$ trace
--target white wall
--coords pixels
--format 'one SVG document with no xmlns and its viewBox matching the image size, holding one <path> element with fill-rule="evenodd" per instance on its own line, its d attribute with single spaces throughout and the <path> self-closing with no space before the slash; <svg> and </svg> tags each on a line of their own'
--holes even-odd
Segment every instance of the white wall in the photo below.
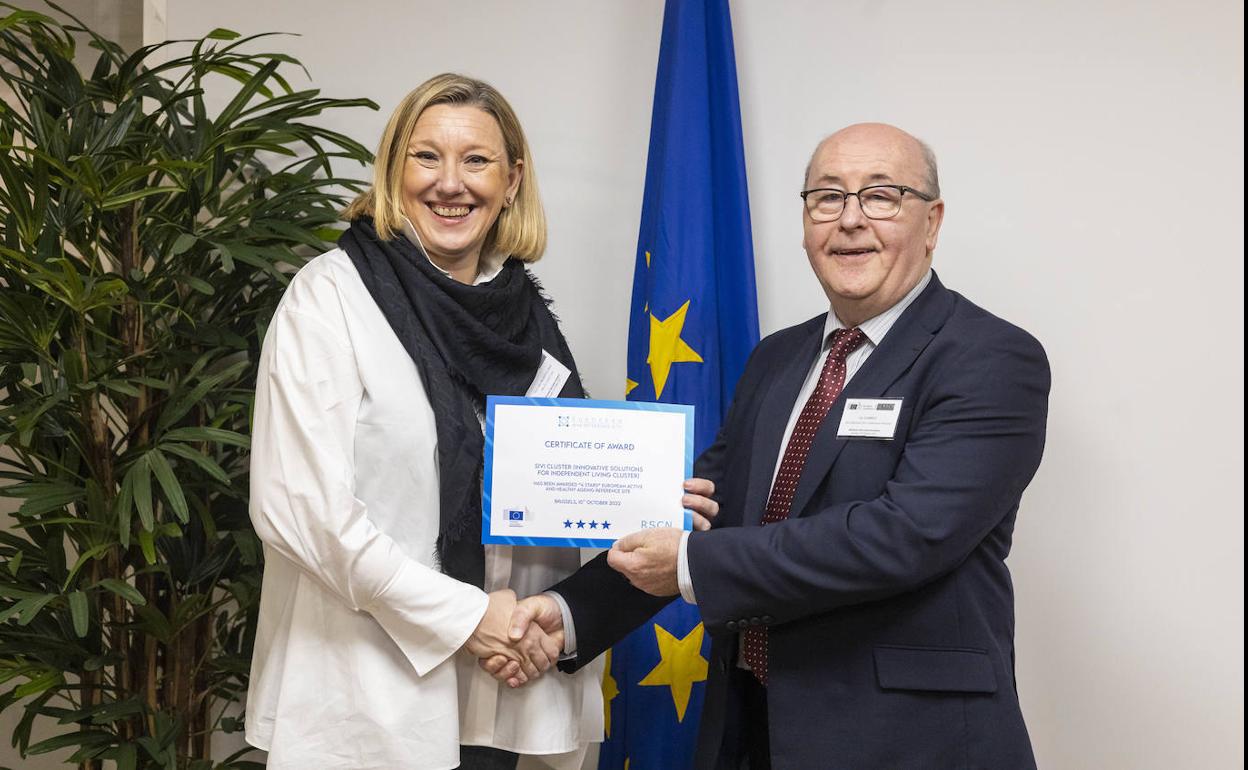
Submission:
<svg viewBox="0 0 1248 770">
<path fill-rule="evenodd" d="M 1019 687 L 1040 764 L 1052 768 L 1243 767 L 1243 4 L 1230 0 L 1198 0 L 1189 3 L 1065 0 L 1046 2 L 738 1 L 733 6 L 763 331 L 773 331 L 826 309 L 800 247 L 800 180 L 807 156 L 819 138 L 845 124 L 866 120 L 892 121 L 931 142 L 940 158 L 948 214 L 935 262 L 944 282 L 1037 335 L 1050 351 L 1054 377 L 1047 459 L 1023 503 L 1012 561 L 1017 593 Z M 596 3 L 555 0 L 469 3 L 374 1 L 365 15 L 339 2 L 168 2 L 169 36 L 197 35 L 215 26 L 303 33 L 279 44 L 302 59 L 326 94 L 371 96 L 383 113 L 354 115 L 340 127 L 372 145 L 399 96 L 436 71 L 459 70 L 490 80 L 513 102 L 529 134 L 551 222 L 551 246 L 538 271 L 554 298 L 591 389 L 603 398 L 623 395 L 626 320 L 663 4 L 660 0 Z"/>
<path fill-rule="evenodd" d="M 801 250 L 798 191 L 805 159 L 821 135 L 863 119 L 892 121 L 929 141 L 939 154 L 948 215 L 935 263 L 945 283 L 1036 334 L 1050 351 L 1054 379 L 1047 458 L 1023 502 L 1011 564 L 1017 592 L 1019 689 L 1040 764 L 1050 768 L 1243 768 L 1243 4 L 1229 0 L 1197 0 L 1183 4 L 1118 0 L 1034 2 L 868 0 L 737 2 L 733 6 L 763 332 L 773 331 L 826 309 Z M 220 25 L 246 32 L 284 30 L 303 34 L 269 43 L 302 59 L 327 95 L 372 97 L 384 110 L 340 117 L 336 127 L 374 145 L 386 115 L 404 92 L 436 72 L 455 69 L 490 80 L 513 102 L 529 134 L 551 224 L 551 246 L 538 271 L 553 296 L 590 388 L 601 398 L 623 395 L 626 322 L 662 9 L 662 0 L 592 3 L 557 0 L 449 2 L 289 0 L 168 0 L 168 36 L 195 36 Z"/>
</svg>

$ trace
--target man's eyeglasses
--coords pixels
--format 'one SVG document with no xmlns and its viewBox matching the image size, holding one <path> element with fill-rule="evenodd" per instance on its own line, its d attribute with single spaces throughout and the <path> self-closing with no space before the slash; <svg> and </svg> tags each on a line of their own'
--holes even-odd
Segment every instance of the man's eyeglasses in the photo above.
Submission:
<svg viewBox="0 0 1248 770">
<path fill-rule="evenodd" d="M 857 197 L 861 209 L 864 215 L 871 219 L 888 219 L 898 215 L 905 195 L 909 193 L 922 200 L 930 202 L 936 198 L 914 188 L 902 185 L 876 185 L 863 188 L 854 193 L 832 188 L 818 188 L 802 191 L 799 196 L 804 200 L 808 213 L 814 222 L 832 222 L 842 217 L 849 196 Z"/>
</svg>

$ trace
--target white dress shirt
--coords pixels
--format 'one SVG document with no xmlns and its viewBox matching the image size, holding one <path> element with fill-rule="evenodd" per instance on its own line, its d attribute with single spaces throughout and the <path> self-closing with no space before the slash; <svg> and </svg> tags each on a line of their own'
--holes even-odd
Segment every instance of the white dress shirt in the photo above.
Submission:
<svg viewBox="0 0 1248 770">
<path fill-rule="evenodd" d="M 492 746 L 527 755 L 520 766 L 578 767 L 587 742 L 602 740 L 601 664 L 571 675 L 551 674 L 515 691 L 498 684 L 461 647 L 485 613 L 487 593 L 440 573 L 433 558 L 439 529 L 437 438 L 433 415 L 419 373 L 344 252 L 336 249 L 311 261 L 294 277 L 266 333 L 258 376 L 251 465 L 251 516 L 265 547 L 266 562 L 246 721 L 247 741 L 269 752 L 268 766 L 277 770 L 313 768 L 436 770 L 457 767 L 459 744 Z M 490 546 L 486 553 L 486 591 L 508 586 L 524 597 L 566 576 L 581 563 L 576 549 L 516 549 Z M 494 278 L 503 264 L 501 259 L 483 261 L 477 283 Z"/>
</svg>

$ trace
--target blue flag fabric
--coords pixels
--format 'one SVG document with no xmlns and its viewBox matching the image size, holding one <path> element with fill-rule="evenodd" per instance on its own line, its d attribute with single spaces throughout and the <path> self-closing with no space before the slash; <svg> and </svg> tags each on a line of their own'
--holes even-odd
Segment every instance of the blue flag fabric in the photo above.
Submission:
<svg viewBox="0 0 1248 770">
<path fill-rule="evenodd" d="M 700 453 L 713 441 L 749 353 L 758 340 L 757 307 L 749 211 L 732 32 L 727 0 L 666 0 L 630 316 L 627 399 L 689 404 L 696 406 L 695 451 Z M 691 766 L 707 671 L 709 644 L 696 608 L 678 599 L 613 649 L 603 687 L 607 703 L 607 735 L 600 754 L 599 770 L 677 770 Z"/>
</svg>

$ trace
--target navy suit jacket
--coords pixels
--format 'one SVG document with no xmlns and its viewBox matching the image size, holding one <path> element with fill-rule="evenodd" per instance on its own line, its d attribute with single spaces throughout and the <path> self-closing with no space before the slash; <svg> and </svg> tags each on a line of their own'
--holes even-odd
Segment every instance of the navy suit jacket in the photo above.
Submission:
<svg viewBox="0 0 1248 770">
<path fill-rule="evenodd" d="M 1014 618 L 1011 580 L 1005 564 L 1021 495 L 1038 467 L 1044 442 L 1050 374 L 1044 350 L 1034 338 L 951 292 L 934 277 L 847 385 L 815 436 L 787 521 L 760 528 L 783 433 L 805 377 L 821 348 L 825 315 L 773 334 L 757 345 L 738 384 L 732 406 L 715 443 L 698 459 L 695 473 L 715 481 L 721 510 L 712 531 L 690 535 L 687 556 L 703 622 L 714 640 L 696 763 L 699 768 L 718 767 L 735 739 L 727 734 L 739 699 L 727 674 L 736 665 L 739 631 L 755 624 L 769 627 L 769 683 L 767 694 L 772 761 L 777 770 L 816 768 L 1033 768 L 1035 763 L 1017 699 L 1014 671 Z M 669 600 L 645 597 L 598 558 L 557 586 L 573 613 L 579 653 L 568 669 L 594 658 Z M 839 439 L 837 431 L 847 398 L 902 398 L 894 440 Z"/>
</svg>

